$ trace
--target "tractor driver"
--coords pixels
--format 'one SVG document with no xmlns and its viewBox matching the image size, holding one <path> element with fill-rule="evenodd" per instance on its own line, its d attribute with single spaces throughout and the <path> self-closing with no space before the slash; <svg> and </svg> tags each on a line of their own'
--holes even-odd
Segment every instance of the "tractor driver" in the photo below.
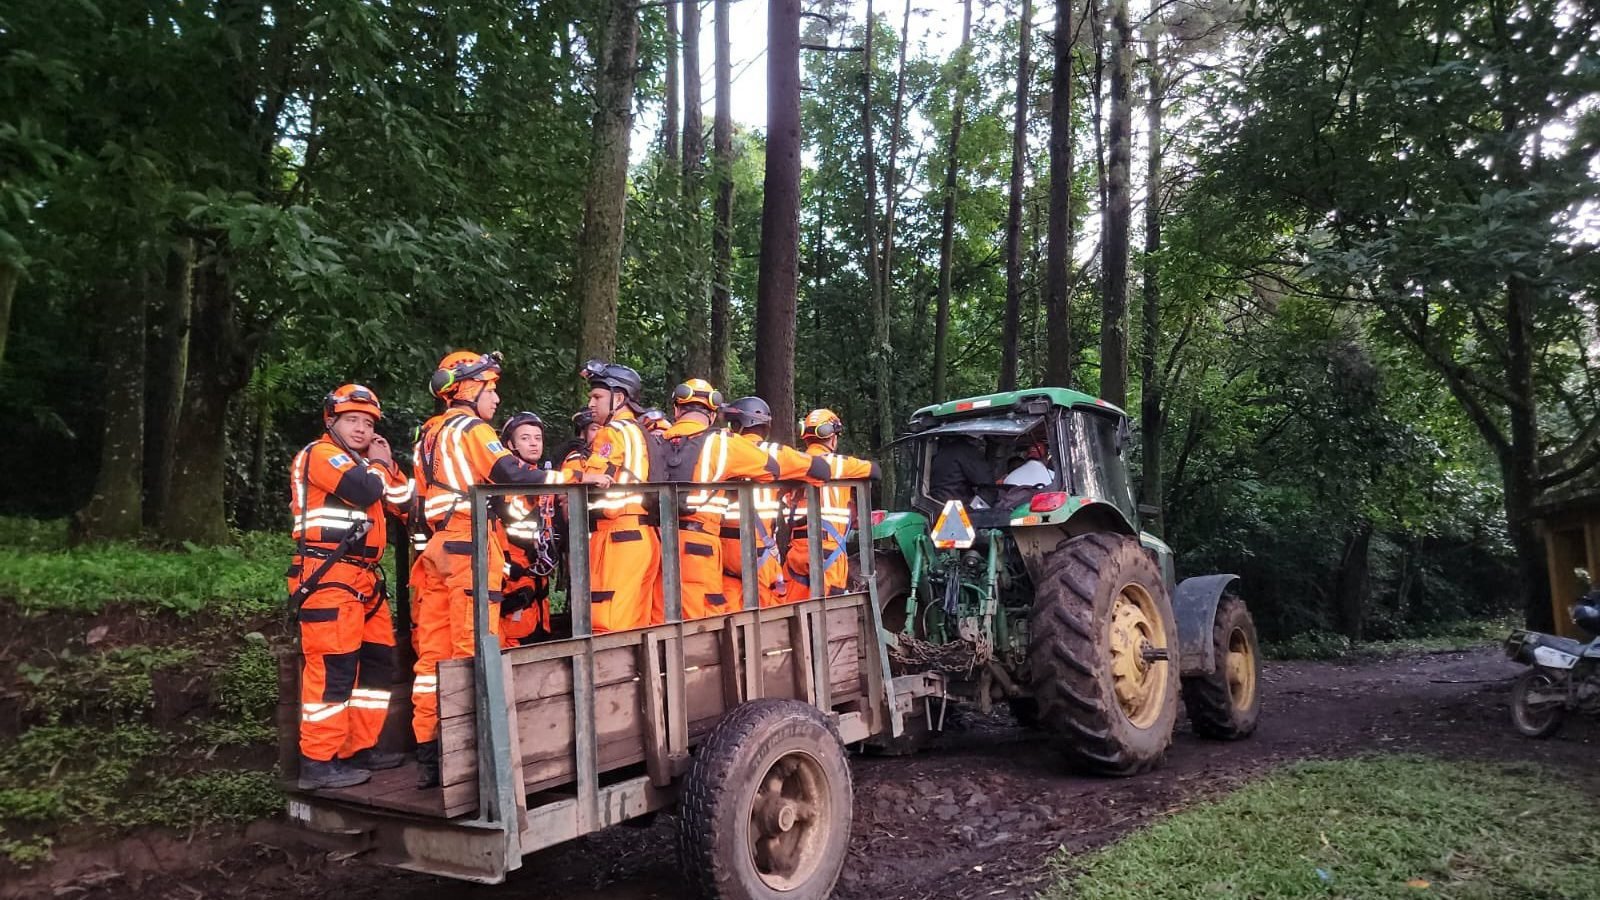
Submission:
<svg viewBox="0 0 1600 900">
<path fill-rule="evenodd" d="M 940 439 L 932 461 L 929 479 L 929 497 L 941 505 L 955 499 L 970 505 L 981 488 L 992 486 L 996 480 L 986 455 L 983 439 L 974 436 L 958 435 Z"/>
</svg>

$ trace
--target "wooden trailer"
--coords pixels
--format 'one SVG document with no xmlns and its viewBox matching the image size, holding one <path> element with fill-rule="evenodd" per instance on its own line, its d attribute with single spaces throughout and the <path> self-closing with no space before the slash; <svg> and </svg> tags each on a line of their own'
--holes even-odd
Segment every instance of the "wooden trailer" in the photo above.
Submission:
<svg viewBox="0 0 1600 900">
<path fill-rule="evenodd" d="M 473 488 L 471 498 L 475 543 L 477 654 L 438 668 L 442 787 L 418 791 L 412 765 L 376 773 L 370 782 L 351 788 L 305 792 L 295 789 L 298 729 L 297 655 L 286 665 L 280 718 L 289 818 L 328 846 L 359 852 L 381 864 L 479 882 L 498 882 L 520 866 L 524 855 L 679 803 L 685 873 L 710 898 L 826 898 L 842 867 L 851 818 L 850 778 L 844 747 L 877 736 L 898 736 L 913 702 L 943 689 L 936 676 L 891 677 L 873 582 L 868 484 L 852 481 L 858 520 L 853 537 L 864 583 L 859 591 L 763 610 L 756 603 L 754 536 L 742 534 L 743 609 L 718 617 L 682 622 L 678 568 L 678 496 L 700 485 L 629 485 L 658 498 L 668 624 L 627 632 L 590 635 L 587 540 L 567 541 L 573 637 L 501 652 L 488 630 L 484 541 L 491 496 L 560 493 L 568 498 L 570 534 L 588 534 L 583 487 Z M 402 742 L 409 736 L 409 703 L 392 705 L 386 736 Z M 753 487 L 718 485 L 743 504 L 741 522 L 753 522 Z M 822 585 L 820 543 L 811 542 L 811 584 Z M 810 487 L 811 533 L 819 535 L 817 487 Z"/>
</svg>

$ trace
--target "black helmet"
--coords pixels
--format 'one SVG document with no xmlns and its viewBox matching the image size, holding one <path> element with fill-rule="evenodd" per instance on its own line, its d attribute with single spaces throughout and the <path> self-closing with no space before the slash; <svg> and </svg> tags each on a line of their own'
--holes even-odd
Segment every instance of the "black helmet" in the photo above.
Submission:
<svg viewBox="0 0 1600 900">
<path fill-rule="evenodd" d="M 595 417 L 592 411 L 586 407 L 573 414 L 571 418 L 573 424 L 575 436 L 581 437 L 586 429 L 595 424 Z"/>
<path fill-rule="evenodd" d="M 755 427 L 769 426 L 773 420 L 770 408 L 766 401 L 757 396 L 748 396 L 736 400 L 728 406 L 723 411 L 734 431 L 740 432 Z"/>
<path fill-rule="evenodd" d="M 583 365 L 579 373 L 592 387 L 599 386 L 614 390 L 624 391 L 630 401 L 637 402 L 642 393 L 642 380 L 637 371 L 629 367 L 597 360 L 590 360 Z"/>
<path fill-rule="evenodd" d="M 1574 623 L 1591 635 L 1600 636 L 1600 591 L 1592 591 L 1582 597 L 1579 601 L 1571 610 Z"/>
<path fill-rule="evenodd" d="M 512 442 L 512 437 L 516 429 L 524 425 L 535 425 L 540 431 L 542 436 L 545 432 L 545 426 L 541 418 L 536 413 L 529 411 L 523 411 L 512 415 L 506 422 L 500 432 L 501 443 L 509 448 Z"/>
</svg>

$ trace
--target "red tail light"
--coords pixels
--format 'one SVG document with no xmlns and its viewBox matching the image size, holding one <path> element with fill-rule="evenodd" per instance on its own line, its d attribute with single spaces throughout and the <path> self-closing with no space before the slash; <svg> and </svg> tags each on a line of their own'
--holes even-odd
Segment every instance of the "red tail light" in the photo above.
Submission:
<svg viewBox="0 0 1600 900">
<path fill-rule="evenodd" d="M 1069 495 L 1063 492 L 1047 492 L 1036 494 L 1031 500 L 1029 506 L 1030 511 L 1041 513 L 1054 511 L 1060 508 L 1067 502 Z"/>
<path fill-rule="evenodd" d="M 874 526 L 880 525 L 886 518 L 886 510 L 873 510 L 871 513 L 871 524 Z"/>
</svg>

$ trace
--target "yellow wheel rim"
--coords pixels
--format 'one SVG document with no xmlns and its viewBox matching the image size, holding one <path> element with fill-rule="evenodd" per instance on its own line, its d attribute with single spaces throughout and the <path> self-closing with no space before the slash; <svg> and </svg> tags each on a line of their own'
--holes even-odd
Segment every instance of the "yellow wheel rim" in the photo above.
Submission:
<svg viewBox="0 0 1600 900">
<path fill-rule="evenodd" d="M 1231 701 L 1235 709 L 1245 709 L 1253 705 L 1257 688 L 1257 674 L 1254 648 L 1243 629 L 1235 628 L 1230 632 L 1226 658 L 1224 665 Z"/>
<path fill-rule="evenodd" d="M 1135 728 L 1150 728 L 1160 717 L 1167 692 L 1170 665 L 1166 661 L 1152 659 L 1153 651 L 1167 650 L 1165 630 L 1155 601 L 1141 585 L 1130 583 L 1122 588 L 1114 602 L 1110 624 L 1111 666 L 1117 701 L 1123 713 Z"/>
</svg>

